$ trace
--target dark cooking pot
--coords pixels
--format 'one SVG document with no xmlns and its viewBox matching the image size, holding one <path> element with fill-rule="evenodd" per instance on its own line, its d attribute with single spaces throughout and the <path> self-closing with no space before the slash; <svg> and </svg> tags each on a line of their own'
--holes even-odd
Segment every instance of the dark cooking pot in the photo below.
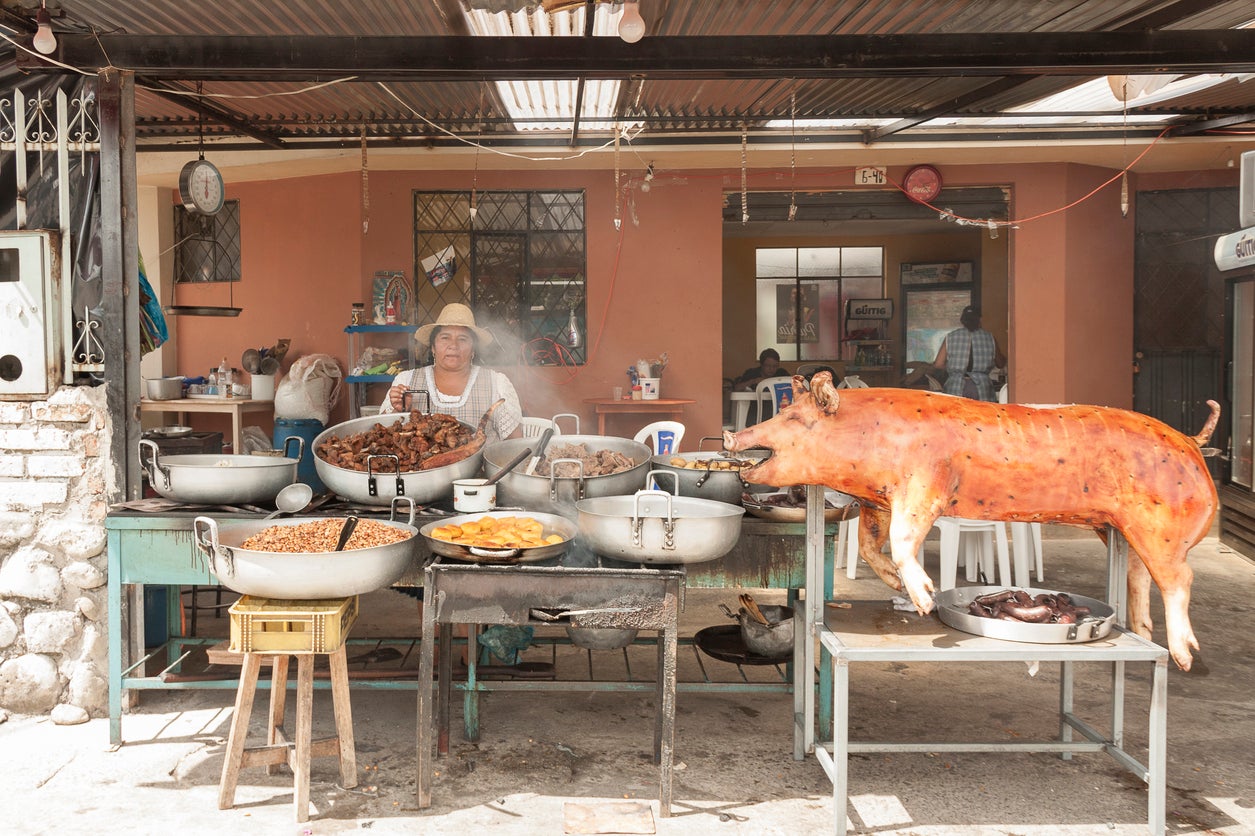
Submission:
<svg viewBox="0 0 1255 836">
<path fill-rule="evenodd" d="M 318 447 L 332 436 L 344 437 L 367 431 L 377 424 L 388 426 L 408 420 L 410 413 L 402 412 L 358 418 L 332 426 L 317 436 L 313 442 L 316 473 L 325 485 L 341 497 L 362 504 L 387 506 L 395 496 L 406 496 L 418 503 L 425 503 L 451 496 L 453 480 L 474 477 L 480 472 L 483 451 L 478 451 L 462 461 L 429 470 L 396 473 L 397 461 L 395 456 L 379 455 L 368 458 L 366 472 L 334 466 L 318 455 Z"/>
<path fill-rule="evenodd" d="M 630 494 L 644 487 L 650 460 L 650 448 L 642 443 L 623 438 L 593 435 L 562 435 L 551 438 L 546 454 L 551 461 L 564 444 L 582 444 L 592 453 L 605 450 L 621 453 L 635 462 L 632 468 L 617 473 L 599 476 L 554 476 L 538 472 L 529 476 L 520 468 L 508 473 L 498 484 L 497 506 L 520 506 L 529 510 L 561 514 L 570 518 L 575 517 L 575 503 L 584 498 Z M 487 476 L 492 477 L 506 465 L 524 448 L 533 445 L 534 439 L 518 438 L 489 443 L 483 450 L 484 469 Z"/>
<path fill-rule="evenodd" d="M 145 438 L 139 441 L 139 460 L 153 489 L 166 498 L 185 503 L 215 505 L 272 501 L 282 488 L 295 482 L 300 458 L 304 450 L 304 439 L 291 435 L 284 442 L 284 457 L 266 457 L 224 454 L 183 454 L 162 456 L 156 443 Z M 296 458 L 288 457 L 289 443 L 296 441 Z"/>
<path fill-rule="evenodd" d="M 678 495 L 714 500 L 735 505 L 740 505 L 742 493 L 749 486 L 741 477 L 741 462 L 747 468 L 753 464 L 750 460 L 731 457 L 723 452 L 696 452 L 692 453 L 674 453 L 657 455 L 652 458 L 653 469 L 674 473 L 678 481 Z"/>
</svg>

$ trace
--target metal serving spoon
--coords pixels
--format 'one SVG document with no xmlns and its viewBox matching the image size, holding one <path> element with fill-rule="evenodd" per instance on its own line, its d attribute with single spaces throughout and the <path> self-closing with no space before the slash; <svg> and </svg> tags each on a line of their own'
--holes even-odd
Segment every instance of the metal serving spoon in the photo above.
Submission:
<svg viewBox="0 0 1255 836">
<path fill-rule="evenodd" d="M 305 483 L 296 482 L 281 489 L 275 498 L 276 510 L 263 518 L 267 521 L 283 514 L 293 514 L 302 510 L 309 504 L 313 497 L 313 488 Z"/>
</svg>

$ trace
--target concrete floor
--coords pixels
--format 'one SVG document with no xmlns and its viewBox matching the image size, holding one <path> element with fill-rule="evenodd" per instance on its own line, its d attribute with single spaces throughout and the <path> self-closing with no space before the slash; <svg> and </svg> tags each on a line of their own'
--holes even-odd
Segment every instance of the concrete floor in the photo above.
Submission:
<svg viewBox="0 0 1255 836">
<path fill-rule="evenodd" d="M 482 699 L 482 738 L 476 745 L 461 739 L 458 701 L 450 758 L 437 760 L 432 810 L 418 811 L 414 799 L 415 700 L 413 691 L 353 690 L 360 787 L 340 790 L 333 760 L 313 764 L 311 822 L 294 823 L 290 774 L 269 776 L 260 768 L 244 770 L 234 810 L 217 810 L 217 787 L 234 692 L 219 690 L 145 692 L 139 707 L 123 718 L 124 746 L 110 750 L 106 719 L 60 728 L 44 718 L 14 716 L 0 726 L 0 786 L 6 787 L 2 828 L 18 833 L 334 833 L 348 831 L 449 834 L 490 827 L 494 834 L 625 831 L 574 828 L 576 803 L 608 815 L 615 803 L 634 802 L 652 809 L 652 831 L 662 834 L 819 833 L 833 830 L 830 786 L 815 759 L 792 760 L 791 695 L 684 693 L 678 695 L 674 815 L 657 816 L 658 771 L 651 762 L 653 705 L 647 695 L 604 693 L 497 693 Z M 850 825 L 865 834 L 1144 834 L 1146 788 L 1104 755 L 1081 755 L 1068 762 L 1049 755 L 936 753 L 854 756 L 850 771 Z M 1196 575 L 1191 616 L 1203 649 L 1192 673 L 1169 671 L 1168 832 L 1255 834 L 1255 703 L 1253 699 L 1255 566 L 1211 537 L 1190 555 Z M 852 676 L 852 734 L 862 739 L 1047 739 L 1056 729 L 1057 671 L 1046 667 L 1032 678 L 1023 664 L 859 666 Z M 1106 550 L 1096 539 L 1070 530 L 1046 528 L 1046 586 L 1101 598 Z M 394 627 L 411 623 L 414 602 L 388 590 L 367 597 L 354 635 L 396 635 Z M 1125 745 L 1138 758 L 1145 758 L 1147 671 L 1130 668 Z M 736 590 L 688 590 L 683 633 L 726 622 L 716 603 L 736 604 Z M 1077 677 L 1077 706 L 1100 722 L 1105 715 L 1107 677 L 1097 670 Z M 885 599 L 888 590 L 863 566 L 858 581 L 839 580 L 838 598 Z M 695 649 L 680 648 L 680 678 L 694 682 L 703 676 Z M 332 729 L 328 693 L 315 695 L 315 737 Z M 622 653 L 594 653 L 597 676 L 619 675 Z M 576 648 L 560 648 L 559 668 L 586 669 L 589 656 Z M 635 647 L 629 656 L 634 674 L 650 676 L 652 648 Z M 735 681 L 737 668 L 703 657 L 706 675 Z M 779 677 L 771 667 L 747 669 L 755 679 Z M 757 592 L 761 603 L 781 602 L 782 592 Z M 1155 597 L 1156 639 L 1162 641 L 1162 611 Z M 936 577 L 935 544 L 930 544 L 926 567 Z M 549 649 L 532 649 L 526 658 L 549 659 Z M 264 698 L 253 713 L 257 735 Z"/>
</svg>

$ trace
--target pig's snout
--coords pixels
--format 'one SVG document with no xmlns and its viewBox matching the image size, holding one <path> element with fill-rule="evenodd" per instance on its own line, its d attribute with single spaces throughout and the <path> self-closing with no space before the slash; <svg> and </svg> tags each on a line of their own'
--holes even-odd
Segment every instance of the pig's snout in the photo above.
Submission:
<svg viewBox="0 0 1255 836">
<path fill-rule="evenodd" d="M 736 434 L 728 430 L 723 430 L 723 444 L 725 449 L 734 452 L 738 449 L 736 446 Z"/>
</svg>

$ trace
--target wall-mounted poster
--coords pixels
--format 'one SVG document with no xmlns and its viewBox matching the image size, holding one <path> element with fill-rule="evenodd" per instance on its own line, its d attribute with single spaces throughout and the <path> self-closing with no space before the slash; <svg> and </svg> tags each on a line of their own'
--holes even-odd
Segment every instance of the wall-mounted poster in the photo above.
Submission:
<svg viewBox="0 0 1255 836">
<path fill-rule="evenodd" d="M 902 263 L 900 267 L 901 285 L 952 284 L 972 283 L 974 279 L 974 266 L 972 261 L 958 261 L 956 262 L 919 263 Z"/>
<path fill-rule="evenodd" d="M 904 320 L 907 364 L 918 361 L 933 362 L 946 334 L 960 327 L 959 317 L 964 307 L 971 304 L 972 291 L 966 290 L 908 290 L 905 294 L 905 315 Z"/>
<path fill-rule="evenodd" d="M 782 344 L 803 343 L 815 343 L 819 341 L 819 286 L 814 283 L 805 283 L 800 285 L 790 284 L 781 284 L 776 287 L 776 343 Z"/>
</svg>

